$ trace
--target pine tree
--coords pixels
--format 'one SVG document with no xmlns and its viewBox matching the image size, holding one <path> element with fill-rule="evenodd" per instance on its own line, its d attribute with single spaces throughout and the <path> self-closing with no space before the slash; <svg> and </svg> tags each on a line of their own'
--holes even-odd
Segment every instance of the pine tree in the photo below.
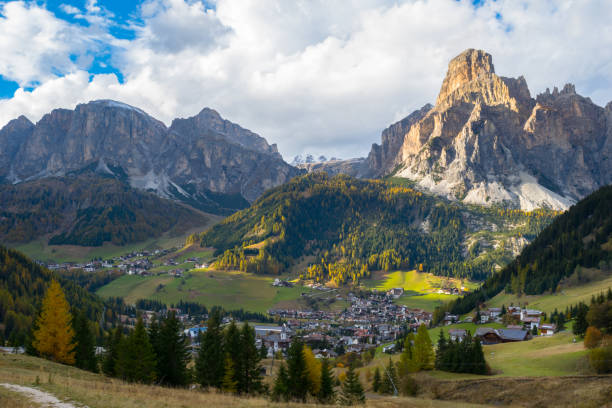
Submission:
<svg viewBox="0 0 612 408">
<path fill-rule="evenodd" d="M 339 401 L 342 405 L 351 406 L 359 404 L 365 404 L 365 396 L 363 388 L 355 371 L 353 365 L 350 365 L 346 375 L 345 381 L 342 385 Z"/>
<path fill-rule="evenodd" d="M 233 362 L 233 360 L 228 353 L 225 358 L 224 363 L 224 374 L 221 388 L 224 392 L 229 393 L 236 393 L 237 391 L 238 383 L 235 379 L 235 372 Z"/>
<path fill-rule="evenodd" d="M 259 351 L 260 355 L 260 359 L 262 359 L 262 360 L 266 358 L 268 354 L 268 350 L 263 341 L 262 340 L 261 345 Z"/>
<path fill-rule="evenodd" d="M 284 363 L 281 363 L 274 385 L 272 393 L 272 398 L 276 401 L 288 401 L 290 397 L 289 384 L 289 378 L 286 366 Z"/>
<path fill-rule="evenodd" d="M 148 331 L 149 339 L 154 351 L 156 358 L 156 362 L 158 362 L 159 357 L 162 352 L 162 348 L 160 342 L 160 327 L 158 321 L 156 317 L 154 317 L 150 324 Z M 159 363 L 156 364 L 156 378 L 161 378 L 162 374 L 160 371 Z"/>
<path fill-rule="evenodd" d="M 159 331 L 157 363 L 157 369 L 160 375 L 159 379 L 162 384 L 177 386 L 186 385 L 189 381 L 189 377 L 187 369 L 187 364 L 190 358 L 187 348 L 186 339 L 181 330 L 181 325 L 174 312 L 170 312 L 161 324 Z"/>
<path fill-rule="evenodd" d="M 253 328 L 246 323 L 245 322 L 240 331 L 241 353 L 241 366 L 242 374 L 238 378 L 240 379 L 239 388 L 239 393 L 251 394 L 261 391 L 262 386 L 261 371 L 261 358 L 260 351 L 256 348 L 255 339 L 255 332 Z"/>
<path fill-rule="evenodd" d="M 333 404 L 335 397 L 334 385 L 334 380 L 330 365 L 328 360 L 324 359 L 321 364 L 320 386 L 317 398 L 320 404 Z"/>
<path fill-rule="evenodd" d="M 75 351 L 75 365 L 79 368 L 94 372 L 98 372 L 98 364 L 95 352 L 95 338 L 89 322 L 84 312 L 80 312 L 74 317 L 75 339 L 76 344 Z"/>
<path fill-rule="evenodd" d="M 288 386 L 291 398 L 300 401 L 305 402 L 309 387 L 308 374 L 304 358 L 303 351 L 304 346 L 302 342 L 299 338 L 294 338 L 291 343 L 287 353 L 288 377 L 289 377 Z"/>
<path fill-rule="evenodd" d="M 123 339 L 119 346 L 118 359 L 115 366 L 117 376 L 129 382 L 152 383 L 156 377 L 155 363 L 156 364 L 154 351 L 150 342 L 141 317 L 139 317 L 134 330 L 130 333 L 128 337 Z"/>
<path fill-rule="evenodd" d="M 473 342 L 473 350 L 472 354 L 473 368 L 472 372 L 476 374 L 487 374 L 487 368 L 483 350 L 479 339 L 475 338 Z"/>
<path fill-rule="evenodd" d="M 418 329 L 414 347 L 413 357 L 417 370 L 425 370 L 433 368 L 434 358 L 432 343 L 428 333 L 425 325 L 421 324 Z"/>
<path fill-rule="evenodd" d="M 43 299 L 41 312 L 36 324 L 37 328 L 34 334 L 33 346 L 40 355 L 56 362 L 67 364 L 74 364 L 75 360 L 75 355 L 73 342 L 75 334 L 71 323 L 72 317 L 69 310 L 69 306 L 64 294 L 57 280 L 53 280 L 47 290 Z"/>
<path fill-rule="evenodd" d="M 397 387 L 398 381 L 396 369 L 390 357 L 387 367 L 383 371 L 381 385 L 378 391 L 382 394 L 396 394 Z"/>
<path fill-rule="evenodd" d="M 102 365 L 102 369 L 103 373 L 109 376 L 116 376 L 116 363 L 119 357 L 119 352 L 120 346 L 123 340 L 123 328 L 120 324 L 109 336 L 106 346 L 106 352 L 103 359 Z"/>
<path fill-rule="evenodd" d="M 196 371 L 198 382 L 204 387 L 213 387 L 220 388 L 222 384 L 224 366 L 223 335 L 220 327 L 221 319 L 219 309 L 214 309 L 211 314 L 207 324 L 207 329 L 204 335 L 200 335 L 200 350 L 196 362 Z"/>
<path fill-rule="evenodd" d="M 379 392 L 381 385 L 381 376 L 379 367 L 376 367 L 374 374 L 372 386 L 372 390 L 376 393 Z"/>
<path fill-rule="evenodd" d="M 447 342 L 443 330 L 440 330 L 435 357 L 435 368 L 438 370 L 445 370 L 445 358 L 447 350 Z"/>
<path fill-rule="evenodd" d="M 576 313 L 576 319 L 573 326 L 573 333 L 578 336 L 584 336 L 588 327 L 588 323 L 586 318 L 588 311 L 588 307 L 584 303 L 580 303 L 577 308 Z"/>
<path fill-rule="evenodd" d="M 245 383 L 243 367 L 243 357 L 242 355 L 243 351 L 240 332 L 234 321 L 232 320 L 229 326 L 225 330 L 223 348 L 225 353 L 232 359 L 234 371 L 234 379 L 238 385 L 238 391 L 241 392 L 243 388 L 243 384 Z"/>
</svg>

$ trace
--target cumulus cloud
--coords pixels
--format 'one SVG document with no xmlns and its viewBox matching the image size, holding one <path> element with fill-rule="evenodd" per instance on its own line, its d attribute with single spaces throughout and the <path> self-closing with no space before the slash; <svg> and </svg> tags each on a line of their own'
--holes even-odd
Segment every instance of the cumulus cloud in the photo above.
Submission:
<svg viewBox="0 0 612 408">
<path fill-rule="evenodd" d="M 525 75 L 533 94 L 569 82 L 576 82 L 578 91 L 602 105 L 612 98 L 612 34 L 607 19 L 612 13 L 612 3 L 606 0 L 564 1 L 487 1 L 476 9 L 469 0 L 402 0 L 323 0 L 301 1 L 263 0 L 216 0 L 214 8 L 195 0 L 148 0 L 141 5 L 139 22 L 132 25 L 137 37 L 130 41 L 116 40 L 98 24 L 98 32 L 86 31 L 86 43 L 67 38 L 71 30 L 84 31 L 56 18 L 41 8 L 19 3 L 7 3 L 3 8 L 4 21 L 0 21 L 0 50 L 22 59 L 0 58 L 0 74 L 24 85 L 38 80 L 41 84 L 30 93 L 19 89 L 13 98 L 0 101 L 0 123 L 23 113 L 35 120 L 54 107 L 73 107 L 76 103 L 98 98 L 115 98 L 140 107 L 169 124 L 172 118 L 194 115 L 206 105 L 218 110 L 222 115 L 258 133 L 277 144 L 286 158 L 302 152 L 344 157 L 367 154 L 371 143 L 379 140 L 380 130 L 426 103 L 435 101 L 449 59 L 467 48 L 482 48 L 492 53 L 497 73 L 506 76 Z M 76 52 L 87 54 L 92 48 L 91 42 L 113 45 L 113 63 L 123 72 L 123 84 L 112 75 L 87 75 L 85 63 L 79 65 L 68 57 Z M 41 21 L 46 28 L 42 35 L 52 53 L 38 43 L 19 57 L 18 46 Z M 85 12 L 112 20 L 94 1 L 89 1 Z M 34 72 L 19 69 L 27 62 L 33 62 Z M 58 68 L 63 74 L 53 74 Z"/>
</svg>

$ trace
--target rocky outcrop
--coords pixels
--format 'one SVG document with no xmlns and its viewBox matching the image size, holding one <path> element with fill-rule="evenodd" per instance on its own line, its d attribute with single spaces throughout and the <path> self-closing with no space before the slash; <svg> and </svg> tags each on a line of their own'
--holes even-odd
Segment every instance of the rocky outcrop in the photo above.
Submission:
<svg viewBox="0 0 612 408">
<path fill-rule="evenodd" d="M 370 177 L 371 171 L 368 165 L 368 162 L 366 158 L 355 158 L 343 160 L 334 159 L 323 161 L 297 164 L 296 167 L 305 170 L 309 173 L 318 172 L 324 172 L 330 175 L 346 174 L 347 175 L 360 178 Z"/>
<path fill-rule="evenodd" d="M 384 137 L 381 147 L 375 145 L 370 154 L 370 167 L 378 171 L 376 175 L 393 174 L 414 180 L 420 188 L 457 200 L 478 204 L 499 204 L 528 210 L 538 207 L 564 209 L 600 186 L 612 183 L 611 148 L 612 108 L 601 108 L 590 100 L 577 94 L 573 85 L 567 84 L 560 93 L 557 89 L 532 98 L 524 78 L 507 78 L 496 75 L 491 56 L 483 51 L 470 49 L 451 60 L 435 105 L 415 121 L 399 131 L 399 135 L 390 141 Z M 384 157 L 380 152 L 386 149 Z"/>
<path fill-rule="evenodd" d="M 283 183 L 301 172 L 283 161 L 275 146 L 270 146 L 263 138 L 224 119 L 215 110 L 205 109 L 193 118 L 175 120 L 170 128 L 139 109 L 116 101 L 102 100 L 79 105 L 73 110 L 57 109 L 46 115 L 35 125 L 23 117 L 11 122 L 0 131 L 0 178 L 11 183 L 54 176 L 62 176 L 87 169 L 122 179 L 134 187 L 155 192 L 162 197 L 176 198 L 208 211 L 226 213 L 247 205 L 269 188 Z"/>
</svg>

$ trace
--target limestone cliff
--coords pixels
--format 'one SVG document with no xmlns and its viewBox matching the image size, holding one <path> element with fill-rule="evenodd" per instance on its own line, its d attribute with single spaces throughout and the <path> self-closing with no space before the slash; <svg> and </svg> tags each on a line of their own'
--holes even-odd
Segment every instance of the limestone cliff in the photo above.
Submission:
<svg viewBox="0 0 612 408">
<path fill-rule="evenodd" d="M 499 204 L 528 210 L 538 207 L 564 209 L 600 186 L 612 183 L 612 107 L 602 108 L 576 93 L 573 85 L 567 84 L 562 91 L 555 90 L 532 98 L 524 78 L 507 78 L 496 75 L 491 56 L 483 51 L 470 49 L 451 60 L 435 105 L 425 112 L 421 109 L 409 117 L 418 118 L 400 130 L 391 143 L 383 132 L 383 146 L 374 145 L 370 157 L 370 167 L 376 175 L 393 174 L 415 180 L 419 187 L 455 200 L 478 204 Z M 380 153 L 381 149 L 386 151 L 384 158 Z"/>
<path fill-rule="evenodd" d="M 170 128 L 139 109 L 116 101 L 102 100 L 79 105 L 73 110 L 57 109 L 46 115 L 35 125 L 23 117 L 10 122 L 0 132 L 0 181 L 15 183 L 88 170 L 117 177 L 137 188 L 153 191 L 162 197 L 179 199 L 207 211 L 224 213 L 243 208 L 269 188 L 283 183 L 301 172 L 283 161 L 275 146 L 271 146 L 260 136 L 224 119 L 215 110 L 205 109 L 193 118 L 175 120 Z"/>
</svg>

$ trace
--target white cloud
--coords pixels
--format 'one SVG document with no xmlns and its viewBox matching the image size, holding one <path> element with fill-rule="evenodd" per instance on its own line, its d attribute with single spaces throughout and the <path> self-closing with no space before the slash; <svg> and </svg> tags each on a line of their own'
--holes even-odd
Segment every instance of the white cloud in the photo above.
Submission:
<svg viewBox="0 0 612 408">
<path fill-rule="evenodd" d="M 381 129 L 424 104 L 434 101 L 450 58 L 467 48 L 482 48 L 492 53 L 498 74 L 508 76 L 525 75 L 533 94 L 569 82 L 577 83 L 577 90 L 602 105 L 612 98 L 612 32 L 607 20 L 612 13 L 612 2 L 601 0 L 566 2 L 561 0 L 516 2 L 511 0 L 488 1 L 476 10 L 468 0 L 347 1 L 217 0 L 215 11 L 194 0 L 150 0 L 141 5 L 142 23 L 135 27 L 138 37 L 132 41 L 118 41 L 102 30 L 87 32 L 95 41 L 113 43 L 113 60 L 126 78 L 122 85 L 111 75 L 89 77 L 81 65 L 61 64 L 69 53 L 91 47 L 70 41 L 57 34 L 76 29 L 64 22 L 52 20 L 44 10 L 17 3 L 13 16 L 5 12 L 10 3 L 4 6 L 6 21 L 0 21 L 0 40 L 9 38 L 8 45 L 0 41 L 0 51 L 22 59 L 17 63 L 3 56 L 0 60 L 0 75 L 22 76 L 21 84 L 36 78 L 43 84 L 32 92 L 18 91 L 14 98 L 0 102 L 0 124 L 24 112 L 34 120 L 56 106 L 71 107 L 92 98 L 115 98 L 138 106 L 168 123 L 173 117 L 193 115 L 206 105 L 215 108 L 223 115 L 276 143 L 287 158 L 302 152 L 345 157 L 367 154 L 371 142 L 378 142 Z M 27 38 L 37 18 L 50 26 L 43 36 L 55 52 L 49 53 L 37 45 L 20 57 L 19 42 Z M 44 69 L 55 64 L 70 75 L 58 78 Z M 27 61 L 38 67 L 31 74 L 20 70 Z M 104 14 L 92 0 L 89 14 Z"/>
</svg>

